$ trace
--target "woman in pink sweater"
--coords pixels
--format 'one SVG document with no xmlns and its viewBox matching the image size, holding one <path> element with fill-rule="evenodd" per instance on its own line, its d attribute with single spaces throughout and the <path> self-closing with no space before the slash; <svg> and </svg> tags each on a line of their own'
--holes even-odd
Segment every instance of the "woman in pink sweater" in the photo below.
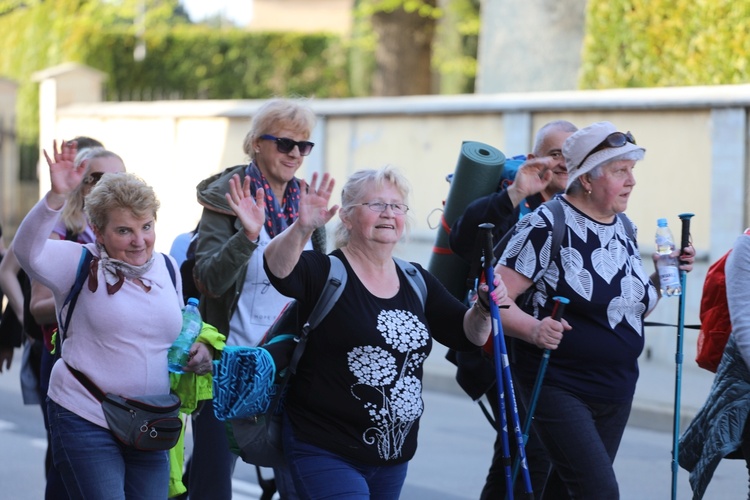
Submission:
<svg viewBox="0 0 750 500">
<path fill-rule="evenodd" d="M 140 451 L 124 446 L 109 430 L 99 401 L 77 380 L 68 367 L 81 371 L 104 392 L 128 396 L 165 394 L 170 391 L 166 352 L 181 329 L 181 282 L 178 272 L 173 285 L 164 257 L 153 255 L 156 213 L 159 203 L 151 187 L 132 174 L 105 174 L 86 198 L 85 208 L 97 241 L 85 245 L 94 257 L 71 319 L 66 334 L 61 358 L 53 366 L 48 395 L 48 416 L 51 430 L 53 459 L 71 498 L 165 499 L 168 494 L 168 456 L 166 451 Z M 82 180 L 84 170 L 74 166 L 75 146 L 64 145 L 59 152 L 54 148 L 54 161 L 45 153 L 50 169 L 51 189 L 27 215 L 18 230 L 13 244 L 17 258 L 29 275 L 52 290 L 59 311 L 75 280 L 83 246 L 77 243 L 49 238 L 69 195 Z M 199 373 L 210 372 L 212 355 L 208 346 L 197 343 L 191 348 L 193 355 L 187 370 Z"/>
</svg>

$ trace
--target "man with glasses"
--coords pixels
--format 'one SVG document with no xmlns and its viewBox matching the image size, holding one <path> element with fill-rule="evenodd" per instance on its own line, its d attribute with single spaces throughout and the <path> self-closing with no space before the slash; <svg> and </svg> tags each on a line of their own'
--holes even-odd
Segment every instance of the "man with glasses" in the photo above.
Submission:
<svg viewBox="0 0 750 500">
<path fill-rule="evenodd" d="M 577 131 L 577 127 L 568 121 L 558 120 L 545 124 L 536 134 L 533 151 L 527 155 L 527 161 L 520 166 L 512 184 L 506 188 L 476 200 L 469 205 L 462 216 L 457 219 L 452 226 L 449 238 L 452 251 L 469 261 L 474 257 L 478 226 L 483 223 L 493 223 L 493 240 L 496 244 L 505 233 L 512 229 L 518 220 L 565 189 L 569 177 L 562 151 L 565 140 Z M 492 348 L 489 344 L 484 350 L 473 353 L 449 353 L 449 359 L 458 365 L 457 379 L 473 399 L 479 399 L 484 392 L 491 407 L 495 422 L 499 425 L 500 420 L 497 391 L 494 385 L 494 369 L 491 364 Z M 504 498 L 506 491 L 506 485 L 501 432 L 497 432 L 493 457 L 480 499 Z M 526 446 L 526 450 L 533 490 L 538 499 L 546 480 L 549 466 L 548 457 L 537 436 L 531 432 Z M 523 482 L 519 476 L 514 489 L 517 495 L 523 495 Z M 518 405 L 522 423 L 525 419 L 525 409 L 519 398 Z M 510 450 L 516 449 L 513 441 Z M 512 431 L 509 438 L 515 440 Z"/>
<path fill-rule="evenodd" d="M 227 346 L 256 346 L 289 299 L 281 295 L 272 287 L 263 267 L 263 253 L 269 242 L 297 219 L 299 210 L 300 182 L 295 176 L 305 157 L 311 153 L 314 145 L 309 139 L 317 119 L 313 112 L 302 100 L 274 99 L 264 104 L 255 114 L 243 144 L 243 150 L 251 159 L 249 164 L 232 167 L 201 182 L 197 188 L 198 201 L 204 208 L 199 227 L 195 256 L 194 278 L 202 294 L 200 309 L 205 321 L 227 336 Z M 224 423 L 215 419 L 210 399 L 192 415 L 194 446 L 188 476 L 188 494 L 191 499 L 224 500 L 232 497 L 231 480 L 237 456 L 231 453 Z M 252 217 L 237 218 L 227 199 L 231 179 L 235 179 L 235 186 L 250 195 L 244 200 L 252 206 Z M 274 472 L 276 485 L 282 498 L 297 498 L 287 469 L 277 468 Z M 307 248 L 326 252 L 325 228 L 315 232 Z"/>
</svg>

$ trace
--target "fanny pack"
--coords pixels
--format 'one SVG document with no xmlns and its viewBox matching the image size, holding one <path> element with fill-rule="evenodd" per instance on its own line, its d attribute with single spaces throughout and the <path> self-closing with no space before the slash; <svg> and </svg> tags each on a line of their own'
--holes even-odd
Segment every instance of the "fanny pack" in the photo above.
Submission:
<svg viewBox="0 0 750 500">
<path fill-rule="evenodd" d="M 116 438 L 125 445 L 141 451 L 162 451 L 172 449 L 179 440 L 183 425 L 179 415 L 181 402 L 178 396 L 173 393 L 132 397 L 121 396 L 109 393 L 104 393 L 83 373 L 66 364 L 68 368 L 84 387 L 100 402 L 109 428 Z"/>
</svg>

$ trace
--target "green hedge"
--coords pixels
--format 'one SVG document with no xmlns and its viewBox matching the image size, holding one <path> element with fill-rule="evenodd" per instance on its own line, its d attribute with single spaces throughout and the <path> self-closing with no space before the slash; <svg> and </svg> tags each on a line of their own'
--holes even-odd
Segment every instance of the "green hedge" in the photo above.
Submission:
<svg viewBox="0 0 750 500">
<path fill-rule="evenodd" d="M 580 82 L 581 88 L 646 87 L 727 84 L 746 83 L 750 81 L 750 0 L 589 0 L 587 8 L 586 36 L 584 40 L 583 61 Z"/>
<path fill-rule="evenodd" d="M 277 95 L 298 95 L 322 97 L 350 97 L 348 81 L 346 50 L 339 37 L 325 34 L 303 35 L 275 33 L 250 33 L 238 30 L 218 31 L 198 26 L 182 26 L 167 31 L 146 33 L 146 58 L 140 62 L 133 62 L 135 38 L 131 33 L 110 31 L 104 32 L 92 30 L 87 33 L 87 43 L 81 51 L 83 62 L 109 74 L 106 100 L 130 100 L 133 93 L 141 101 L 151 91 L 168 96 L 172 94 L 185 99 L 230 99 L 265 98 Z"/>
<path fill-rule="evenodd" d="M 135 31 L 130 22 L 115 23 L 113 28 L 103 29 L 103 16 L 95 17 L 94 2 L 75 0 L 48 0 L 0 14 L 0 46 L 13 49 L 0 51 L 0 75 L 18 82 L 17 120 L 18 138 L 23 154 L 21 160 L 21 179 L 35 179 L 38 145 L 38 83 L 30 80 L 34 72 L 65 62 L 79 62 L 107 73 L 106 100 L 141 100 L 173 98 L 188 99 L 248 99 L 287 95 L 326 97 L 351 97 L 347 43 L 337 35 L 325 34 L 256 33 L 237 29 L 212 29 L 201 25 L 179 24 L 158 29 L 146 29 L 145 38 L 147 57 L 141 62 L 134 61 Z"/>
</svg>

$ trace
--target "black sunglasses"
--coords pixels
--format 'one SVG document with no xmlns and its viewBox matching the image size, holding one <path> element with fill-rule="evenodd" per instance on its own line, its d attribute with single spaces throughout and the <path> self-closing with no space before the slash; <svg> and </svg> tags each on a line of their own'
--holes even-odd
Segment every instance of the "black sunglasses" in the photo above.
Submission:
<svg viewBox="0 0 750 500">
<path fill-rule="evenodd" d="M 103 172 L 93 172 L 89 174 L 84 178 L 84 182 L 86 185 L 90 185 L 92 186 L 98 183 L 98 181 L 102 178 L 105 173 Z"/>
<path fill-rule="evenodd" d="M 265 134 L 260 136 L 261 139 L 271 140 L 276 142 L 278 152 L 285 154 L 291 153 L 295 146 L 298 147 L 301 156 L 306 156 L 310 154 L 314 146 L 314 143 L 309 141 L 297 141 L 287 138 L 279 138 L 269 134 Z"/>
<path fill-rule="evenodd" d="M 625 146 L 627 143 L 636 144 L 634 136 L 629 131 L 625 133 L 617 132 L 610 134 L 599 144 L 586 155 L 577 166 L 576 168 L 580 168 L 590 156 L 601 150 L 609 148 L 619 148 Z"/>
</svg>

